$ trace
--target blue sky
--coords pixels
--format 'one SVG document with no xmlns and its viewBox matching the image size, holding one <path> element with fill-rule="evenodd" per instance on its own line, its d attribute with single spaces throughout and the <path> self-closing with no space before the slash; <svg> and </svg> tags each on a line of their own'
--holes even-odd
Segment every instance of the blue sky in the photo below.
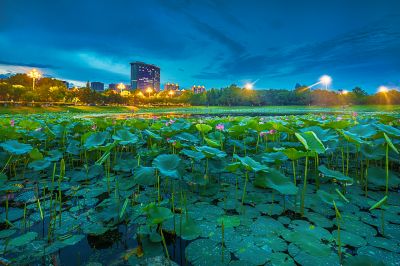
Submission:
<svg viewBox="0 0 400 266">
<path fill-rule="evenodd" d="M 292 89 L 297 82 L 309 85 L 315 83 L 322 74 L 330 74 L 333 79 L 332 89 L 351 89 L 358 85 L 372 93 L 381 85 L 400 87 L 400 1 L 392 0 L 344 0 L 328 1 L 250 0 L 246 1 L 198 0 L 168 0 L 124 1 L 62 0 L 58 1 L 42 0 L 33 1 L 23 0 L 1 0 L 0 5 L 0 74 L 10 72 L 20 72 L 33 67 L 40 68 L 44 73 L 64 79 L 84 82 L 88 80 L 109 83 L 122 82 L 129 83 L 129 62 L 137 60 L 155 64 L 161 67 L 161 82 L 178 82 L 181 86 L 202 85 L 220 88 L 234 83 L 238 85 L 256 81 L 255 88 L 283 88 Z"/>
</svg>

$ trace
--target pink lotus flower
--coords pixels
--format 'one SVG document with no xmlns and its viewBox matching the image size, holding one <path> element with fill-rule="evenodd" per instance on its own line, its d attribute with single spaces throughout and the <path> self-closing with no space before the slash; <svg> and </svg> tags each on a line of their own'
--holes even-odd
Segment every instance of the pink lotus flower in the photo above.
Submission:
<svg viewBox="0 0 400 266">
<path fill-rule="evenodd" d="M 172 144 L 174 146 L 178 143 L 175 141 L 173 141 Z"/>
<path fill-rule="evenodd" d="M 277 133 L 277 131 L 273 129 L 272 128 L 269 132 L 268 130 L 268 134 L 272 134 L 270 135 Z"/>
<path fill-rule="evenodd" d="M 156 116 L 152 116 L 153 121 L 154 120 L 156 120 L 160 117 Z"/>
<path fill-rule="evenodd" d="M 218 126 L 217 124 L 215 128 L 220 131 L 223 131 L 224 129 L 224 125 L 222 124 L 218 124 Z"/>
<path fill-rule="evenodd" d="M 13 127 L 15 126 L 15 120 L 13 119 L 11 120 L 10 121 L 10 126 Z"/>
<path fill-rule="evenodd" d="M 164 124 L 167 126 L 169 126 L 173 124 L 174 122 L 175 124 L 175 121 L 170 119 L 169 121 Z"/>
<path fill-rule="evenodd" d="M 324 115 L 321 117 L 324 121 L 326 118 L 326 116 Z"/>
<path fill-rule="evenodd" d="M 95 131 L 97 128 L 96 124 L 95 123 L 92 127 L 92 131 L 93 129 Z"/>
<path fill-rule="evenodd" d="M 358 113 L 357 112 L 353 112 L 352 115 L 354 118 L 358 116 Z"/>
</svg>

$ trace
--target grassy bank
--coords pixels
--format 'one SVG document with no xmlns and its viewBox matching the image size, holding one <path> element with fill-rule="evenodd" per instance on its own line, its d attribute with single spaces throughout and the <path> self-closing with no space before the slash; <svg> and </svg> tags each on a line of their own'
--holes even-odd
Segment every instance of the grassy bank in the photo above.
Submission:
<svg viewBox="0 0 400 266">
<path fill-rule="evenodd" d="M 130 113 L 134 109 L 135 113 L 150 114 L 203 114 L 207 115 L 220 114 L 293 114 L 339 112 L 377 112 L 400 113 L 400 105 L 365 105 L 363 106 L 353 106 L 349 107 L 337 106 L 330 107 L 312 106 L 260 106 L 254 107 L 250 106 L 238 107 L 225 107 L 214 106 L 210 107 L 204 106 L 180 107 L 140 107 L 140 108 L 129 106 L 61 106 L 39 107 L 17 106 L 19 107 L 0 107 L 0 114 L 25 114 L 57 112 L 62 112 L 96 114 L 119 113 Z"/>
<path fill-rule="evenodd" d="M 38 107 L 22 106 L 12 107 L 8 107 L 0 106 L 0 114 L 25 114 L 57 112 L 85 113 L 122 113 L 131 112 L 133 107 L 127 106 L 58 106 Z"/>
</svg>

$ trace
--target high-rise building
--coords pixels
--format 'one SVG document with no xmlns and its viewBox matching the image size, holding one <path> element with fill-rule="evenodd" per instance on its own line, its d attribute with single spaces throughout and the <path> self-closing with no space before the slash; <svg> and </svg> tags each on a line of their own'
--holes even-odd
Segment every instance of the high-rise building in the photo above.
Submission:
<svg viewBox="0 0 400 266">
<path fill-rule="evenodd" d="M 108 85 L 108 89 L 111 90 L 116 90 L 117 89 L 117 85 L 119 85 L 115 83 L 111 83 Z"/>
<path fill-rule="evenodd" d="M 148 88 L 151 88 L 152 90 L 157 92 L 160 91 L 160 68 L 154 65 L 141 62 L 131 62 L 131 87 L 133 90 L 138 89 L 144 91 Z"/>
<path fill-rule="evenodd" d="M 192 88 L 193 93 L 197 94 L 205 92 L 206 90 L 204 86 L 201 86 L 197 85 L 199 86 L 194 85 Z"/>
<path fill-rule="evenodd" d="M 164 85 L 164 89 L 165 91 L 168 90 L 175 90 L 173 91 L 179 90 L 179 84 L 177 83 L 167 83 Z"/>
<path fill-rule="evenodd" d="M 91 82 L 90 84 L 90 88 L 93 90 L 98 91 L 104 91 L 104 83 L 100 82 Z"/>
</svg>

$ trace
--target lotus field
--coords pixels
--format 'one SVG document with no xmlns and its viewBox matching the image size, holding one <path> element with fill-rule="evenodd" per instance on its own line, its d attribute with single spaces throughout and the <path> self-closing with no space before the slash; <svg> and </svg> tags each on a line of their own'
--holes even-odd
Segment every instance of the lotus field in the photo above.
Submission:
<svg viewBox="0 0 400 266">
<path fill-rule="evenodd" d="M 56 114 L 0 116 L 0 264 L 13 265 L 293 265 L 400 265 L 400 154 L 400 118 L 398 114 L 316 114 L 292 116 L 151 118 L 143 119 L 132 117 L 117 119 L 113 117 L 87 118 Z"/>
</svg>

